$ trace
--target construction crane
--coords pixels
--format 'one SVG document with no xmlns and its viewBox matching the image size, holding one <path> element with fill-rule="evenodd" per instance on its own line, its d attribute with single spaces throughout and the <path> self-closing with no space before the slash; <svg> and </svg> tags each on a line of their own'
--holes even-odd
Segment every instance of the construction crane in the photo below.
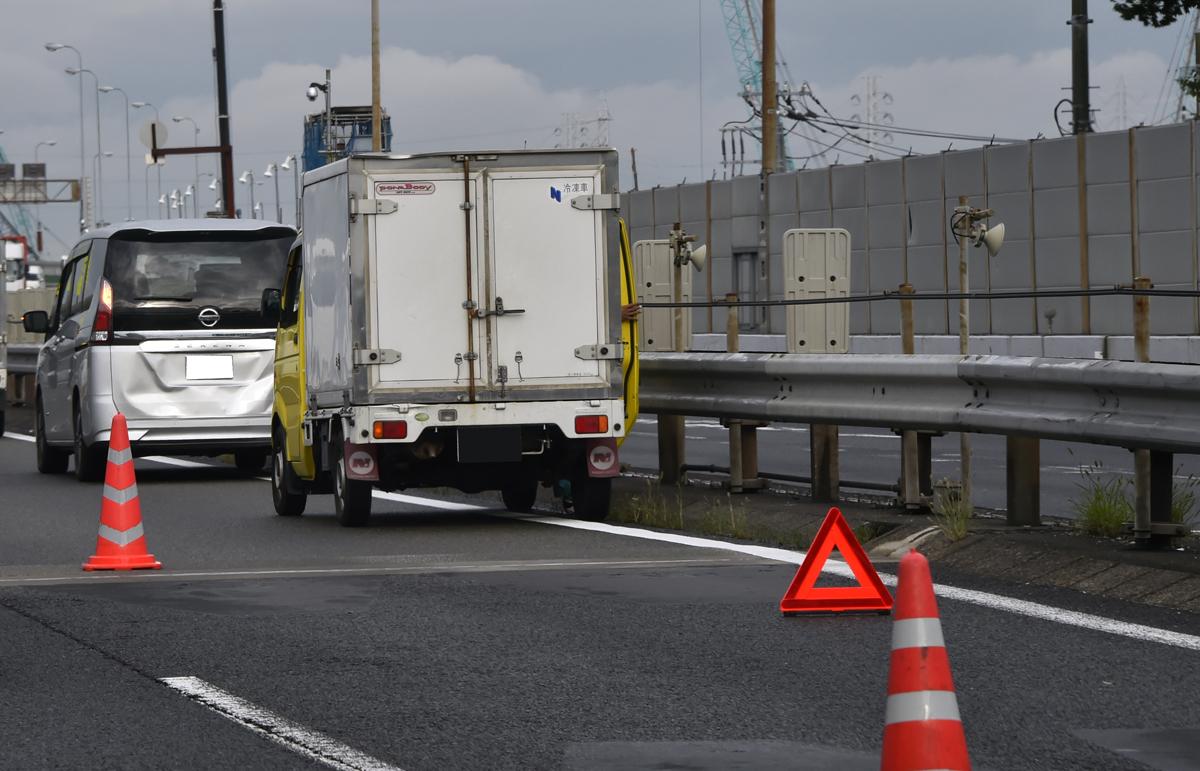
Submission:
<svg viewBox="0 0 1200 771">
<path fill-rule="evenodd" d="M 721 0 L 722 12 L 734 62 L 742 89 L 741 95 L 753 112 L 753 117 L 745 121 L 731 121 L 722 128 L 722 145 L 724 149 L 727 139 L 733 148 L 733 160 L 723 159 L 723 165 L 736 171 L 745 164 L 744 151 L 739 161 L 736 146 L 740 143 L 744 148 L 744 136 L 749 133 L 756 140 L 760 139 L 763 108 L 762 87 L 761 0 Z M 780 94 L 786 101 L 807 92 L 807 84 L 802 84 L 798 90 L 793 91 L 792 85 L 795 81 L 782 54 L 777 51 L 776 62 Z M 780 124 L 777 140 L 778 154 L 785 170 L 794 170 L 794 163 L 787 150 L 787 136 L 789 131 Z M 814 157 L 824 153 L 816 151 Z"/>
</svg>

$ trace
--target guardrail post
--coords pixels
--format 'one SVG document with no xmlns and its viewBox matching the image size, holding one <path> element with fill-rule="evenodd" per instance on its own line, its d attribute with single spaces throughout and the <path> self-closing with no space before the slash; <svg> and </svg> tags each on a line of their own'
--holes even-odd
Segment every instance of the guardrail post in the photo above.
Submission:
<svg viewBox="0 0 1200 771">
<path fill-rule="evenodd" d="M 684 416 L 659 414 L 657 418 L 658 450 L 661 484 L 666 485 L 675 485 L 680 483 L 682 479 L 682 467 L 685 461 L 684 446 Z"/>
<path fill-rule="evenodd" d="M 838 425 L 810 424 L 810 444 L 812 491 L 813 501 L 836 502 L 839 495 Z"/>
<path fill-rule="evenodd" d="M 1173 454 L 1142 449 L 1134 449 L 1135 510 L 1134 515 L 1134 532 L 1135 540 L 1146 546 L 1153 548 L 1169 546 L 1171 533 L 1174 529 L 1170 523 L 1173 480 Z M 1133 298 L 1134 308 L 1134 336 L 1136 361 L 1144 363 L 1150 362 L 1149 317 L 1149 296 L 1136 294 Z M 1153 285 L 1149 278 L 1140 276 L 1133 279 L 1134 290 L 1149 290 Z"/>
<path fill-rule="evenodd" d="M 743 437 L 741 421 L 732 420 L 726 422 L 729 432 L 728 442 L 730 475 L 729 484 L 729 492 L 742 492 L 744 475 L 743 464 L 743 450 L 742 441 Z M 727 352 L 734 353 L 739 352 L 739 332 L 738 309 L 735 304 L 738 298 L 736 293 L 727 293 L 724 300 L 728 302 L 726 331 L 727 341 Z"/>
<path fill-rule="evenodd" d="M 911 430 L 901 431 L 902 446 L 901 465 L 901 503 L 905 509 L 917 510 L 925 507 L 921 498 L 919 446 L 917 432 Z M 913 294 L 913 286 L 906 282 L 899 285 L 903 351 L 905 355 L 915 354 L 915 347 L 912 300 L 905 297 Z"/>
<path fill-rule="evenodd" d="M 1021 436 L 1008 436 L 1006 440 L 1007 494 L 1007 524 L 1011 526 L 1037 526 L 1041 524 L 1040 517 L 1040 441 L 1037 437 Z"/>
</svg>

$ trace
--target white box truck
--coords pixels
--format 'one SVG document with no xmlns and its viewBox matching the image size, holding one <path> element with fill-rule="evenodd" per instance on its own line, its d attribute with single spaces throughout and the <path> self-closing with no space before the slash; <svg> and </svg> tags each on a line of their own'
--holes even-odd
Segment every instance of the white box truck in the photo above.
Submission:
<svg viewBox="0 0 1200 771">
<path fill-rule="evenodd" d="M 617 441 L 627 429 L 624 387 L 629 357 L 622 341 L 622 279 L 616 152 L 607 148 L 573 150 L 352 156 L 306 173 L 302 181 L 302 232 L 291 253 L 281 295 L 263 297 L 265 306 L 280 302 L 275 389 L 273 492 L 279 514 L 300 514 L 309 492 L 333 492 L 337 515 L 346 526 L 366 523 L 373 490 L 447 485 L 468 492 L 499 490 L 510 510 L 529 511 L 540 485 L 554 488 L 575 515 L 596 520 L 607 515 L 612 477 L 619 473 Z"/>
</svg>

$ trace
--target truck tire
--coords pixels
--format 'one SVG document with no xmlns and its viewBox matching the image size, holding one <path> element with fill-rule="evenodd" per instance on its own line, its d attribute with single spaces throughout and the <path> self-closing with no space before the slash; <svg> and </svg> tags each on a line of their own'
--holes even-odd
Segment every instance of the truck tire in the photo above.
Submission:
<svg viewBox="0 0 1200 771">
<path fill-rule="evenodd" d="M 538 486 L 537 480 L 520 480 L 509 485 L 501 490 L 501 495 L 504 505 L 510 512 L 519 513 L 527 513 L 531 511 L 536 501 Z"/>
<path fill-rule="evenodd" d="M 336 516 L 340 524 L 345 527 L 361 527 L 368 523 L 371 511 L 373 485 L 369 482 L 348 479 L 347 474 L 343 441 L 340 428 L 333 430 L 330 451 L 330 456 L 333 461 L 333 492 Z"/>
<path fill-rule="evenodd" d="M 600 521 L 608 518 L 611 500 L 612 478 L 592 478 L 585 475 L 572 480 L 573 518 L 589 521 Z"/>
<path fill-rule="evenodd" d="M 82 413 L 77 404 L 74 410 L 74 451 L 75 477 L 82 482 L 93 483 L 102 481 L 105 475 L 107 462 L 107 443 L 103 442 L 87 445 L 84 440 L 83 433 Z"/>
<path fill-rule="evenodd" d="M 303 513 L 307 502 L 307 493 L 302 491 L 300 481 L 286 458 L 285 449 L 285 440 L 280 429 L 276 428 L 272 435 L 272 451 L 271 476 L 272 500 L 276 513 L 280 516 L 298 516 Z"/>
<path fill-rule="evenodd" d="M 67 472 L 70 458 L 70 454 L 62 449 L 48 445 L 45 435 L 44 419 L 40 395 L 36 401 L 35 423 L 36 461 L 38 472 L 45 474 L 62 474 Z"/>
<path fill-rule="evenodd" d="M 255 475 L 261 473 L 267 460 L 268 453 L 262 450 L 239 450 L 234 453 L 235 465 L 238 471 L 247 474 Z"/>
</svg>

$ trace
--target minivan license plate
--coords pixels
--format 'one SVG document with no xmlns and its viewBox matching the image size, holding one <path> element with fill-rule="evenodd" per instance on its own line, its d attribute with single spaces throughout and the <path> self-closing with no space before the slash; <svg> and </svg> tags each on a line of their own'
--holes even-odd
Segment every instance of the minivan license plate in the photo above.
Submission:
<svg viewBox="0 0 1200 771">
<path fill-rule="evenodd" d="M 185 363 L 185 376 L 187 380 L 206 380 L 233 379 L 233 363 L 231 355 L 187 355 Z"/>
</svg>

